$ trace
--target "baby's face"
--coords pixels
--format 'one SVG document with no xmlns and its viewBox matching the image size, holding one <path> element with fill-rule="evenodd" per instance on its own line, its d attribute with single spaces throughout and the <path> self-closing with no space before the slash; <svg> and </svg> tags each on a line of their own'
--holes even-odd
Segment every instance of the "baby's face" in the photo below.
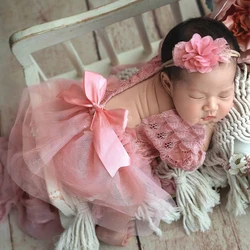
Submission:
<svg viewBox="0 0 250 250">
<path fill-rule="evenodd" d="M 234 80 L 236 71 L 236 67 L 235 63 L 231 62 L 227 64 L 221 64 L 220 66 L 208 73 L 203 74 L 198 72 L 192 73 L 185 72 L 181 80 L 175 81 L 172 86 L 172 98 L 177 111 L 182 118 L 187 122 L 191 124 L 205 124 L 217 122 L 226 116 L 231 108 L 233 107 L 234 91 Z"/>
</svg>

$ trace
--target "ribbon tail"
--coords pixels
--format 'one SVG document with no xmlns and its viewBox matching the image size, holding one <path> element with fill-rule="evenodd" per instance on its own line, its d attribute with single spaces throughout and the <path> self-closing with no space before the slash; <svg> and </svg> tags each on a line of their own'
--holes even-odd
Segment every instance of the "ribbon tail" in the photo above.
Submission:
<svg viewBox="0 0 250 250">
<path fill-rule="evenodd" d="M 130 164 L 130 158 L 124 147 L 114 131 L 108 120 L 103 112 L 99 110 L 95 114 L 93 119 L 92 126 L 94 147 L 98 155 L 104 166 L 110 175 L 114 177 L 119 168 L 129 166 Z"/>
</svg>

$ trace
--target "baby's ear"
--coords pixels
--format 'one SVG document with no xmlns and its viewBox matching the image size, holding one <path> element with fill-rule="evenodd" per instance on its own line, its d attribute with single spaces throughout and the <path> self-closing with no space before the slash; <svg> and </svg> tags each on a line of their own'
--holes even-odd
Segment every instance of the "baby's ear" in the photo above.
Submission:
<svg viewBox="0 0 250 250">
<path fill-rule="evenodd" d="M 161 72 L 160 74 L 161 82 L 164 88 L 168 94 L 172 97 L 173 89 L 173 84 L 171 80 L 170 80 L 168 76 L 165 72 Z"/>
</svg>

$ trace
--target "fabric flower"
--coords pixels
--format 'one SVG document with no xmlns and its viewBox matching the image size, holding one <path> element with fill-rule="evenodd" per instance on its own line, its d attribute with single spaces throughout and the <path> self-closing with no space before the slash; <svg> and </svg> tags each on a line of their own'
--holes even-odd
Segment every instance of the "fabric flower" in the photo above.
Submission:
<svg viewBox="0 0 250 250">
<path fill-rule="evenodd" d="M 223 38 L 219 38 L 215 40 L 209 36 L 202 37 L 198 34 L 194 34 L 190 41 L 184 42 L 179 42 L 175 47 L 173 51 L 173 57 L 174 65 L 188 70 L 191 72 L 195 72 L 206 73 L 211 71 L 220 62 L 228 62 L 231 56 L 229 47 L 226 40 Z"/>
<path fill-rule="evenodd" d="M 222 0 L 214 0 L 214 11 L 211 16 L 218 20 L 223 22 L 232 32 L 236 38 L 240 46 L 242 52 L 241 57 L 241 62 L 250 63 L 250 0 L 232 0 L 228 1 Z"/>
<path fill-rule="evenodd" d="M 234 155 L 230 157 L 229 162 L 230 167 L 229 172 L 232 175 L 236 175 L 240 173 L 245 174 L 250 171 L 250 164 L 249 157 L 248 157 L 243 154 L 234 154 Z"/>
</svg>

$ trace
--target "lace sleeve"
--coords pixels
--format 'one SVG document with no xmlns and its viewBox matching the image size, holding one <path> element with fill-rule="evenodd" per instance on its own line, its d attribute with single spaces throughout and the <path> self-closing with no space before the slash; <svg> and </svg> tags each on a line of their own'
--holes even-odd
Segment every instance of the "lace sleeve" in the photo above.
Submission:
<svg viewBox="0 0 250 250">
<path fill-rule="evenodd" d="M 143 120 L 142 124 L 137 128 L 138 139 L 143 142 L 143 141 L 149 143 L 158 151 L 161 158 L 164 161 L 171 167 L 176 168 L 180 168 L 186 170 L 193 170 L 200 166 L 203 162 L 205 158 L 205 152 L 201 150 L 205 137 L 205 128 L 201 125 L 190 125 L 184 122 L 178 115 L 175 110 L 169 110 L 159 115 L 155 115 Z"/>
</svg>

